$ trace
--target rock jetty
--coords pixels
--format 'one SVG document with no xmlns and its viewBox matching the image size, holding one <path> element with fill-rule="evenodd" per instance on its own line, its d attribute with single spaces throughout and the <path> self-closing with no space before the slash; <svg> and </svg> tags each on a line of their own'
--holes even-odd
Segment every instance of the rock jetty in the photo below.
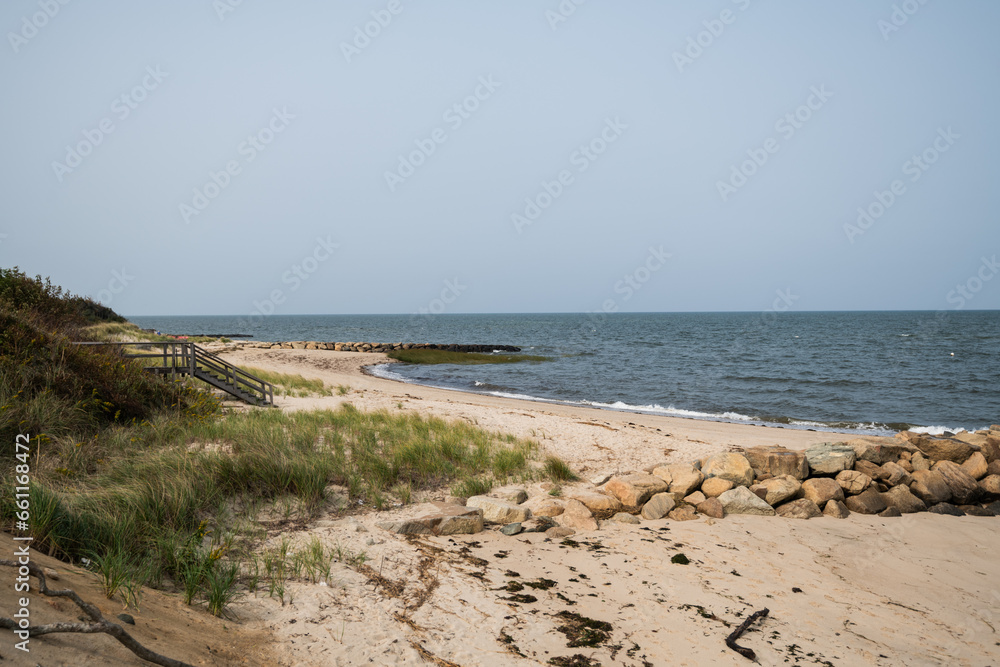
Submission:
<svg viewBox="0 0 1000 667">
<path fill-rule="evenodd" d="M 508 345 L 443 344 L 415 343 L 336 342 L 300 341 L 281 342 L 241 341 L 234 344 L 234 347 L 264 349 L 297 349 L 381 353 L 397 350 L 428 349 L 456 352 L 476 353 L 509 352 L 520 352 L 521 348 Z"/>
<path fill-rule="evenodd" d="M 594 478 L 602 484 L 577 484 L 559 487 L 549 481 L 523 488 L 508 486 L 469 499 L 449 497 L 448 504 L 430 503 L 412 508 L 409 518 L 379 524 L 391 532 L 444 534 L 441 525 L 451 532 L 477 532 L 492 524 L 509 536 L 524 532 L 544 532 L 552 537 L 565 537 L 580 531 L 598 530 L 605 523 L 633 523 L 663 519 L 683 521 L 707 517 L 717 520 L 736 513 L 795 519 L 828 518 L 846 519 L 853 513 L 889 518 L 920 512 L 960 516 L 1000 516 L 1000 424 L 985 430 L 941 437 L 904 431 L 893 437 L 861 437 L 841 442 L 822 442 L 800 452 L 779 447 L 736 448 L 691 462 L 653 465 L 643 471 Z"/>
</svg>

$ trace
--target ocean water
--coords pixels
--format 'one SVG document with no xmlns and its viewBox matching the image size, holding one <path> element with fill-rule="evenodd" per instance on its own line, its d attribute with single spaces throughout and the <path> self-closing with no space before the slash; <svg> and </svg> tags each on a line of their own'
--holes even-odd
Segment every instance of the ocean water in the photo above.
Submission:
<svg viewBox="0 0 1000 667">
<path fill-rule="evenodd" d="M 178 334 L 251 333 L 255 340 L 291 340 L 505 344 L 520 346 L 526 353 L 550 357 L 546 362 L 471 366 L 390 364 L 374 368 L 375 374 L 399 380 L 471 392 L 695 418 L 852 432 L 882 433 L 917 426 L 932 432 L 978 429 L 1000 421 L 1000 311 L 891 312 L 725 313 L 457 315 L 334 315 L 272 316 L 249 323 L 238 317 L 134 317 L 138 325 Z"/>
</svg>

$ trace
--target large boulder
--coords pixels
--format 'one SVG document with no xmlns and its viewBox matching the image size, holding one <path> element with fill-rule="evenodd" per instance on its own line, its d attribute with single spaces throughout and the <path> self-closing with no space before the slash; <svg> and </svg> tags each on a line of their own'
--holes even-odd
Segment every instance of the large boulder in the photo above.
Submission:
<svg viewBox="0 0 1000 667">
<path fill-rule="evenodd" d="M 989 475 L 978 481 L 980 489 L 986 494 L 993 496 L 1000 496 L 1000 475 Z"/>
<path fill-rule="evenodd" d="M 576 489 L 574 490 L 564 490 L 563 494 L 565 498 L 576 500 L 584 505 L 593 512 L 599 512 L 606 516 L 610 516 L 622 509 L 622 504 L 618 499 L 608 495 L 585 489 Z"/>
<path fill-rule="evenodd" d="M 559 515 L 558 522 L 561 527 L 571 528 L 576 531 L 589 531 L 598 529 L 598 524 L 591 511 L 582 503 L 573 499 L 568 499 L 563 514 Z"/>
<path fill-rule="evenodd" d="M 802 498 L 784 504 L 776 508 L 776 515 L 786 518 L 807 519 L 823 516 L 823 514 L 816 503 L 806 498 Z"/>
<path fill-rule="evenodd" d="M 978 498 L 980 491 L 976 480 L 970 475 L 957 463 L 950 461 L 940 461 L 932 467 L 932 471 L 941 472 L 951 492 L 953 502 L 960 505 L 973 503 Z"/>
<path fill-rule="evenodd" d="M 644 504 L 640 515 L 645 519 L 650 520 L 660 519 L 667 515 L 674 508 L 676 504 L 672 495 L 668 493 L 657 493 Z"/>
<path fill-rule="evenodd" d="M 914 470 L 910 487 L 911 492 L 929 506 L 949 501 L 951 497 L 951 491 L 944 476 L 939 472 L 931 470 Z"/>
<path fill-rule="evenodd" d="M 1000 460 L 1000 432 L 995 431 L 991 431 L 991 435 L 987 437 L 986 441 L 982 446 L 981 450 L 989 464 Z"/>
<path fill-rule="evenodd" d="M 746 487 L 738 486 L 722 494 L 718 498 L 727 514 L 775 515 L 774 509 L 762 499 L 752 492 Z"/>
<path fill-rule="evenodd" d="M 724 518 L 725 514 L 724 508 L 718 497 L 710 497 L 696 507 L 697 512 L 713 518 Z"/>
<path fill-rule="evenodd" d="M 528 495 L 524 488 L 519 486 L 504 486 L 491 489 L 487 496 L 501 499 L 516 505 L 523 503 L 528 499 Z"/>
<path fill-rule="evenodd" d="M 912 455 L 909 462 L 912 468 L 911 473 L 913 472 L 930 469 L 931 463 L 922 453 L 918 452 Z"/>
<path fill-rule="evenodd" d="M 868 461 L 858 460 L 853 467 L 854 470 L 862 473 L 874 480 L 879 480 L 884 478 L 885 474 L 881 466 Z"/>
<path fill-rule="evenodd" d="M 841 487 L 846 495 L 856 495 L 867 489 L 872 484 L 872 478 L 865 474 L 854 470 L 844 470 L 837 474 L 835 480 Z"/>
<path fill-rule="evenodd" d="M 562 514 L 564 510 L 563 502 L 545 494 L 531 498 L 522 504 L 532 512 L 532 516 L 553 517 Z"/>
<path fill-rule="evenodd" d="M 412 506 L 404 517 L 377 523 L 377 527 L 397 534 L 424 534 L 435 535 L 474 534 L 482 531 L 484 524 L 482 509 L 440 502 L 432 502 Z"/>
<path fill-rule="evenodd" d="M 870 487 L 860 494 L 848 497 L 845 502 L 848 509 L 853 512 L 872 515 L 877 514 L 885 510 L 888 505 L 881 495 L 874 487 Z"/>
<path fill-rule="evenodd" d="M 531 517 L 531 510 L 525 507 L 508 502 L 500 499 L 487 496 L 474 496 L 467 499 L 466 506 L 472 508 L 478 508 L 482 510 L 483 518 L 487 523 L 493 523 L 503 525 L 525 521 Z"/>
<path fill-rule="evenodd" d="M 974 452 L 966 461 L 961 464 L 962 469 L 976 480 L 980 480 L 988 474 L 988 463 L 981 452 Z"/>
<path fill-rule="evenodd" d="M 690 505 L 685 504 L 674 508 L 668 514 L 668 518 L 674 521 L 682 521 L 697 520 L 698 518 L 695 508 Z"/>
<path fill-rule="evenodd" d="M 790 450 L 779 446 L 767 447 L 763 446 L 745 449 L 744 454 L 752 468 L 774 477 L 789 475 L 799 480 L 806 479 L 809 474 L 809 468 L 804 452 Z"/>
<path fill-rule="evenodd" d="M 804 498 L 813 502 L 818 506 L 823 506 L 830 500 L 835 500 L 844 501 L 845 498 L 843 490 L 840 485 L 835 479 L 820 477 L 818 478 L 811 478 L 802 482 L 802 487 L 801 492 Z"/>
<path fill-rule="evenodd" d="M 766 502 L 773 507 L 778 505 L 791 498 L 795 497 L 799 492 L 801 488 L 801 483 L 795 478 L 789 475 L 779 477 L 774 477 L 763 481 L 751 487 L 752 491 Z"/>
<path fill-rule="evenodd" d="M 702 467 L 702 472 L 707 478 L 717 477 L 727 480 L 738 486 L 749 486 L 753 483 L 754 475 L 753 469 L 746 457 L 741 454 L 730 452 L 711 455 Z"/>
<path fill-rule="evenodd" d="M 889 486 L 904 485 L 908 485 L 911 480 L 910 474 L 898 464 L 890 461 L 881 466 L 883 473 L 880 479 L 884 479 Z"/>
<path fill-rule="evenodd" d="M 640 507 L 655 494 L 668 491 L 669 484 L 658 476 L 642 473 L 613 477 L 604 485 L 604 491 L 618 499 L 625 507 Z"/>
<path fill-rule="evenodd" d="M 683 463 L 659 467 L 653 470 L 653 475 L 659 477 L 669 483 L 669 492 L 678 494 L 681 499 L 699 488 L 705 478 L 702 472 L 689 463 Z"/>
<path fill-rule="evenodd" d="M 893 508 L 904 514 L 926 511 L 927 507 L 925 503 L 913 494 L 911 492 L 908 487 L 900 485 L 894 487 L 887 492 L 883 493 L 882 496 L 888 507 Z"/>
<path fill-rule="evenodd" d="M 834 518 L 843 519 L 847 518 L 850 514 L 850 512 L 844 503 L 836 500 L 830 500 L 824 508 L 823 513 L 826 516 Z"/>
<path fill-rule="evenodd" d="M 810 447 L 805 450 L 805 455 L 809 465 L 814 474 L 821 475 L 835 475 L 841 471 L 851 469 L 854 464 L 856 456 L 853 448 L 843 443 L 835 443 L 825 442 Z"/>
<path fill-rule="evenodd" d="M 949 461 L 960 464 L 967 460 L 976 449 L 970 444 L 954 438 L 941 438 L 923 435 L 911 438 L 911 442 L 929 459 L 933 461 Z"/>
<path fill-rule="evenodd" d="M 846 442 L 846 444 L 854 449 L 857 460 L 865 460 L 880 465 L 889 462 L 897 462 L 903 453 L 916 451 L 914 446 L 895 438 L 888 437 L 866 436 Z"/>
<path fill-rule="evenodd" d="M 708 498 L 714 498 L 729 490 L 735 486 L 731 481 L 717 477 L 711 477 L 704 480 L 701 486 L 701 492 Z"/>
</svg>

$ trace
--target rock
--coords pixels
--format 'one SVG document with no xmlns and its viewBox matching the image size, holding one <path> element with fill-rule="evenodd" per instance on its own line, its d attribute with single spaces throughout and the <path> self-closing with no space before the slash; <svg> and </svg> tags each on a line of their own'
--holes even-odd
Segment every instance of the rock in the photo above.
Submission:
<svg viewBox="0 0 1000 667">
<path fill-rule="evenodd" d="M 696 491 L 691 494 L 685 497 L 683 500 L 692 506 L 696 506 L 705 500 L 706 500 L 706 496 L 700 491 Z"/>
<path fill-rule="evenodd" d="M 911 480 L 910 474 L 904 469 L 896 463 L 890 461 L 882 465 L 881 468 L 884 474 L 882 478 L 886 481 L 889 486 L 908 485 Z"/>
<path fill-rule="evenodd" d="M 531 511 L 532 516 L 554 517 L 563 513 L 564 509 L 562 502 L 550 496 L 536 496 L 523 503 L 523 506 Z"/>
<path fill-rule="evenodd" d="M 127 624 L 131 625 L 135 625 L 134 617 L 126 613 L 121 613 L 117 615 L 117 619 Z"/>
<path fill-rule="evenodd" d="M 729 490 L 735 486 L 731 481 L 718 477 L 711 477 L 704 480 L 701 486 L 701 492 L 708 498 L 714 498 Z"/>
<path fill-rule="evenodd" d="M 543 516 L 534 516 L 530 519 L 521 523 L 522 528 L 524 533 L 541 532 L 545 532 L 549 529 L 558 525 L 551 517 Z"/>
<path fill-rule="evenodd" d="M 897 508 L 893 507 L 889 507 L 878 514 L 878 516 L 885 518 L 900 517 L 902 516 L 901 512 Z"/>
<path fill-rule="evenodd" d="M 910 489 L 914 495 L 924 501 L 928 505 L 932 505 L 945 502 L 951 499 L 951 491 L 943 475 L 939 472 L 928 470 L 915 470 L 913 474 Z"/>
<path fill-rule="evenodd" d="M 970 444 L 953 438 L 939 438 L 928 436 L 918 436 L 910 441 L 929 459 L 935 461 L 948 461 L 959 464 L 968 459 L 975 450 Z"/>
<path fill-rule="evenodd" d="M 738 486 L 722 494 L 718 498 L 727 514 L 744 514 L 774 516 L 774 510 L 769 504 L 752 492 L 746 487 Z"/>
<path fill-rule="evenodd" d="M 465 506 L 467 498 L 460 496 L 454 496 L 449 494 L 444 497 L 444 502 L 448 504 L 452 504 L 456 505 Z"/>
<path fill-rule="evenodd" d="M 977 505 L 961 505 L 957 507 L 970 516 L 992 517 L 997 515 L 993 511 L 988 508 Z"/>
<path fill-rule="evenodd" d="M 911 473 L 913 472 L 930 469 L 930 463 L 922 453 L 918 452 L 911 456 L 909 462 L 912 468 Z"/>
<path fill-rule="evenodd" d="M 898 466 L 908 473 L 912 473 L 914 469 L 908 460 L 899 459 Z"/>
<path fill-rule="evenodd" d="M 616 512 L 622 509 L 622 504 L 614 497 L 593 491 L 581 490 L 564 491 L 564 496 L 569 499 L 576 500 L 584 505 L 593 512 L 612 513 Z"/>
<path fill-rule="evenodd" d="M 860 461 L 855 461 L 854 470 L 866 475 L 873 480 L 881 478 L 885 474 L 880 465 L 877 465 L 871 462 L 862 460 Z"/>
<path fill-rule="evenodd" d="M 982 480 L 988 473 L 988 463 L 981 452 L 974 452 L 961 466 L 964 471 L 976 480 Z"/>
<path fill-rule="evenodd" d="M 474 496 L 467 499 L 466 507 L 482 509 L 484 521 L 488 523 L 503 524 L 522 522 L 531 517 L 531 510 L 525 507 L 508 502 L 500 499 L 487 496 Z"/>
<path fill-rule="evenodd" d="M 676 504 L 672 495 L 665 493 L 661 493 L 653 496 L 643 507 L 641 513 L 643 519 L 650 520 L 656 520 L 661 518 L 673 510 Z"/>
<path fill-rule="evenodd" d="M 773 477 L 788 475 L 798 480 L 806 479 L 809 475 L 809 468 L 804 452 L 789 450 L 783 447 L 774 446 L 772 447 L 759 447 L 749 448 L 744 451 L 744 455 L 754 470 L 758 470 Z"/>
<path fill-rule="evenodd" d="M 1000 496 L 1000 475 L 994 475 L 989 475 L 978 481 L 978 484 L 980 489 L 983 493 L 994 496 Z"/>
<path fill-rule="evenodd" d="M 894 438 L 887 438 L 872 436 L 866 436 L 849 441 L 845 443 L 855 451 L 856 460 L 865 460 L 880 466 L 887 462 L 897 462 L 903 453 L 909 453 L 916 450 L 914 446 Z"/>
<path fill-rule="evenodd" d="M 907 486 L 902 485 L 894 487 L 882 495 L 883 499 L 889 508 L 894 508 L 903 513 L 913 513 L 926 511 L 927 507 L 926 504 L 912 493 Z"/>
<path fill-rule="evenodd" d="M 887 505 L 881 494 L 874 487 L 870 487 L 860 494 L 847 497 L 845 502 L 846 506 L 850 511 L 862 514 L 877 514 L 885 510 Z"/>
<path fill-rule="evenodd" d="M 823 512 L 825 516 L 841 519 L 847 518 L 850 514 L 850 512 L 844 503 L 836 500 L 829 500 L 826 505 Z"/>
<path fill-rule="evenodd" d="M 988 510 L 989 509 L 995 513 L 995 514 L 1000 515 L 1000 500 L 998 500 L 993 502 L 986 506 Z"/>
<path fill-rule="evenodd" d="M 42 569 L 46 578 L 55 581 L 59 581 L 60 577 L 56 570 L 52 568 L 46 567 Z"/>
<path fill-rule="evenodd" d="M 844 501 L 845 498 L 843 490 L 838 482 L 834 479 L 819 477 L 821 478 L 811 478 L 802 482 L 802 487 L 801 492 L 804 497 L 817 505 L 824 505 L 830 500 L 837 500 Z"/>
<path fill-rule="evenodd" d="M 972 477 L 958 464 L 951 461 L 939 461 L 932 467 L 932 471 L 941 472 L 951 492 L 953 502 L 960 504 L 969 504 L 975 501 L 979 494 L 980 490 L 976 480 Z"/>
<path fill-rule="evenodd" d="M 797 495 L 801 489 L 801 484 L 795 477 L 788 475 L 780 477 L 773 477 L 751 487 L 751 491 L 763 499 L 768 504 L 773 507 Z"/>
<path fill-rule="evenodd" d="M 843 443 L 831 443 L 827 442 L 811 446 L 805 450 L 806 459 L 813 473 L 819 475 L 835 475 L 843 470 L 851 469 L 855 462 L 856 456 L 853 448 Z"/>
<path fill-rule="evenodd" d="M 504 525 L 500 530 L 500 532 L 505 535 L 510 536 L 516 535 L 524 531 L 521 522 L 517 522 Z"/>
<path fill-rule="evenodd" d="M 624 505 L 628 507 L 640 507 L 651 497 L 655 494 L 668 491 L 669 484 L 657 476 L 640 473 L 618 477 L 614 477 L 605 484 L 604 491 L 618 499 Z"/>
<path fill-rule="evenodd" d="M 566 502 L 565 511 L 559 517 L 559 525 L 571 528 L 577 531 L 590 531 L 598 529 L 598 525 L 591 512 L 584 504 L 574 499 L 571 499 Z"/>
<path fill-rule="evenodd" d="M 753 483 L 754 475 L 752 466 L 746 457 L 741 454 L 733 452 L 726 452 L 710 456 L 702 467 L 702 472 L 707 478 L 718 477 L 729 481 L 738 486 L 749 486 Z"/>
<path fill-rule="evenodd" d="M 696 513 L 694 508 L 689 505 L 682 505 L 671 510 L 668 514 L 668 518 L 674 521 L 685 521 L 698 519 L 697 513 Z"/>
<path fill-rule="evenodd" d="M 872 478 L 865 474 L 855 470 L 847 470 L 839 472 L 835 479 L 846 495 L 856 495 L 862 492 L 870 486 L 872 482 Z"/>
<path fill-rule="evenodd" d="M 432 502 L 413 506 L 409 511 L 416 516 L 377 523 L 378 528 L 400 534 L 428 534 L 437 535 L 470 534 L 482 532 L 484 523 L 482 509 L 438 502 Z"/>
<path fill-rule="evenodd" d="M 654 470 L 653 474 L 662 479 L 667 475 L 670 477 L 669 488 L 669 492 L 680 494 L 681 499 L 700 487 L 705 478 L 704 474 L 692 465 L 682 463 L 658 468 Z"/>
<path fill-rule="evenodd" d="M 549 529 L 545 531 L 546 537 L 556 539 L 569 537 L 576 534 L 574 533 L 577 532 L 570 528 L 558 526 Z"/>
<path fill-rule="evenodd" d="M 619 512 L 614 515 L 610 518 L 610 521 L 619 523 L 632 524 L 640 524 L 641 522 L 639 518 L 631 514 L 623 512 Z"/>
<path fill-rule="evenodd" d="M 996 460 L 988 463 L 987 474 L 990 475 L 1000 475 L 1000 460 Z"/>
<path fill-rule="evenodd" d="M 965 516 L 965 512 L 950 503 L 942 502 L 933 505 L 929 507 L 928 512 L 938 514 L 954 516 Z"/>
<path fill-rule="evenodd" d="M 981 450 L 988 463 L 1000 461 L 1000 432 L 995 431 L 991 431 L 992 435 L 988 437 L 983 445 Z"/>
<path fill-rule="evenodd" d="M 819 517 L 823 515 L 816 503 L 806 497 L 783 504 L 776 508 L 776 515 L 786 518 L 805 519 Z"/>
<path fill-rule="evenodd" d="M 696 507 L 696 511 L 709 517 L 720 519 L 725 517 L 724 507 L 718 497 L 710 497 Z"/>
<path fill-rule="evenodd" d="M 488 496 L 501 499 L 516 505 L 524 503 L 528 498 L 528 494 L 524 488 L 515 486 L 503 486 L 505 487 L 494 488 L 487 494 Z"/>
<path fill-rule="evenodd" d="M 660 478 L 669 485 L 672 483 L 672 479 L 671 464 L 660 464 L 649 469 L 649 473 Z"/>
</svg>

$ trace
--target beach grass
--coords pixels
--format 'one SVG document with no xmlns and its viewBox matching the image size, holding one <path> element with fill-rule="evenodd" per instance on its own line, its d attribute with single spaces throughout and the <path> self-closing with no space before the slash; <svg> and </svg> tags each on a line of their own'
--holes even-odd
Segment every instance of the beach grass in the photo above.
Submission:
<svg viewBox="0 0 1000 667">
<path fill-rule="evenodd" d="M 263 380 L 272 384 L 285 395 L 304 397 L 312 395 L 329 396 L 333 395 L 333 388 L 326 386 L 322 380 L 306 378 L 300 374 L 290 374 L 270 371 L 254 367 L 243 366 L 243 370 Z"/>
<path fill-rule="evenodd" d="M 469 365 L 551 361 L 548 357 L 534 355 L 514 354 L 486 354 L 430 349 L 410 349 L 386 352 L 388 357 L 401 362 L 415 364 L 452 364 Z"/>
</svg>

